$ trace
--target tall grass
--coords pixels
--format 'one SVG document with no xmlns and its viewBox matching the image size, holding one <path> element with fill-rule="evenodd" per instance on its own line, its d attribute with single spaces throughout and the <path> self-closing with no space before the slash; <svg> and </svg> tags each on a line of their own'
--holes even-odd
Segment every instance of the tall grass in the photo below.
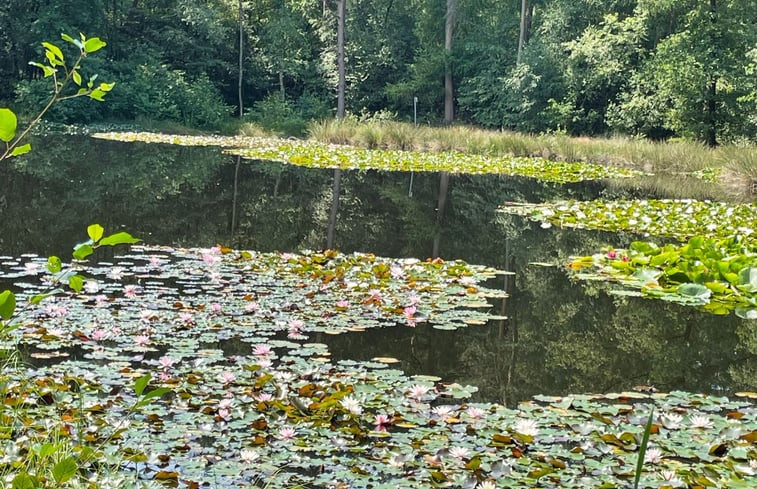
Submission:
<svg viewBox="0 0 757 489">
<path fill-rule="evenodd" d="M 650 189 L 676 197 L 691 190 L 697 197 L 716 198 L 722 195 L 737 200 L 757 200 L 757 146 L 725 146 L 710 148 L 698 142 L 684 141 L 658 142 L 619 137 L 607 138 L 570 137 L 563 135 L 532 135 L 501 131 L 489 131 L 467 126 L 432 127 L 392 121 L 360 121 L 348 118 L 342 121 L 328 120 L 311 123 L 307 132 L 311 139 L 337 144 L 346 144 L 360 147 L 425 151 L 448 151 L 505 156 L 537 156 L 556 161 L 580 161 L 641 170 L 649 173 L 673 175 L 673 179 L 658 182 L 641 180 L 635 183 L 641 189 Z M 692 180 L 685 189 L 677 179 L 680 175 L 713 168 L 719 175 L 719 186 Z"/>
</svg>

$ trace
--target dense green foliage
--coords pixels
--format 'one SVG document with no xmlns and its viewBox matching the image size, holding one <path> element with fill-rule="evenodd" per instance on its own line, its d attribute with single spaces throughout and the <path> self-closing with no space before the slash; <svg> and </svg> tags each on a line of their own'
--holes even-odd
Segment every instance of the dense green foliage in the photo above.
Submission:
<svg viewBox="0 0 757 489">
<path fill-rule="evenodd" d="M 653 137 L 679 136 L 709 142 L 754 140 L 757 135 L 757 11 L 754 0 L 533 0 L 527 3 L 523 50 L 518 52 L 521 2 L 461 2 L 455 16 L 452 49 L 444 54 L 445 2 L 440 0 L 351 0 L 346 3 L 347 109 L 354 114 L 389 111 L 408 121 L 413 117 L 413 97 L 418 97 L 418 120 L 431 123 L 442 120 L 445 64 L 453 68 L 457 120 L 488 126 L 530 132 L 564 131 L 581 136 L 615 132 Z M 65 121 L 82 121 L 144 119 L 173 121 L 196 127 L 221 127 L 237 103 L 239 10 L 237 0 L 91 1 L 74 0 L 29 2 L 8 0 L 0 1 L 0 101 L 33 114 L 41 102 L 41 79 L 26 63 L 35 58 L 39 39 L 54 39 L 63 31 L 99 32 L 109 44 L 108 60 L 91 66 L 107 78 L 121 81 L 107 106 L 72 104 L 58 107 L 52 116 Z M 249 118 L 273 126 L 279 132 L 302 133 L 307 119 L 331 116 L 336 105 L 336 4 L 322 0 L 246 0 L 242 3 L 243 63 L 243 105 Z"/>
</svg>

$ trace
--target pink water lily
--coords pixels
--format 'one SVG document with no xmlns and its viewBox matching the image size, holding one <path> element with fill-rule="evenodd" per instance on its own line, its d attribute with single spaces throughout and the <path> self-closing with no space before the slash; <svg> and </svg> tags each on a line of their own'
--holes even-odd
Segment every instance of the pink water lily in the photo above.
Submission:
<svg viewBox="0 0 757 489">
<path fill-rule="evenodd" d="M 150 339 L 149 335 L 138 335 L 134 338 L 134 342 L 136 346 L 142 347 L 146 347 L 149 343 Z"/>
<path fill-rule="evenodd" d="M 129 298 L 135 298 L 137 295 L 137 286 L 132 284 L 124 286 L 123 293 L 124 297 Z"/>
<path fill-rule="evenodd" d="M 173 367 L 176 361 L 176 360 L 172 358 L 167 356 L 162 356 L 158 361 L 159 364 L 161 368 L 165 369 L 169 369 Z"/>
<path fill-rule="evenodd" d="M 296 436 L 296 430 L 293 428 L 289 427 L 285 427 L 280 430 L 278 435 L 281 440 L 289 440 Z"/>
<path fill-rule="evenodd" d="M 228 371 L 224 371 L 218 375 L 217 379 L 224 384 L 228 384 L 235 381 L 236 379 L 234 373 Z"/>
<path fill-rule="evenodd" d="M 92 332 L 91 336 L 92 340 L 97 341 L 101 341 L 107 339 L 109 335 L 108 332 L 102 329 L 97 329 Z"/>
<path fill-rule="evenodd" d="M 260 345 L 256 345 L 253 349 L 252 354 L 256 356 L 267 356 L 271 354 L 273 349 L 269 346 L 271 345 L 263 344 L 258 344 Z"/>
</svg>

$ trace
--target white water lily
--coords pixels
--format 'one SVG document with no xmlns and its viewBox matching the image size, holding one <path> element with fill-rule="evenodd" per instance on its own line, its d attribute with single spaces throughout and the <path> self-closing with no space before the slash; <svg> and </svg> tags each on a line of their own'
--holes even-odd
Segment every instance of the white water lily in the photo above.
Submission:
<svg viewBox="0 0 757 489">
<path fill-rule="evenodd" d="M 691 426 L 694 428 L 705 429 L 709 429 L 713 427 L 713 423 L 707 416 L 699 415 L 695 415 L 690 418 Z"/>
<path fill-rule="evenodd" d="M 516 432 L 524 435 L 531 436 L 537 436 L 539 432 L 538 425 L 535 420 L 527 419 L 519 419 L 513 427 Z"/>
</svg>

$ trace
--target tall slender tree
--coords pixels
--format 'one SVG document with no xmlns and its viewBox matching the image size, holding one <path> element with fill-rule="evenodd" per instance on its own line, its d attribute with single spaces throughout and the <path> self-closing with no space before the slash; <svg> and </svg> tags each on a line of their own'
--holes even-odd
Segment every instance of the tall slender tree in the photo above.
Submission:
<svg viewBox="0 0 757 489">
<path fill-rule="evenodd" d="M 457 0 L 446 0 L 445 29 L 445 42 L 444 46 L 445 56 L 444 111 L 444 120 L 445 124 L 451 124 L 454 119 L 454 89 L 452 71 L 452 60 L 453 34 L 457 11 Z"/>
</svg>

